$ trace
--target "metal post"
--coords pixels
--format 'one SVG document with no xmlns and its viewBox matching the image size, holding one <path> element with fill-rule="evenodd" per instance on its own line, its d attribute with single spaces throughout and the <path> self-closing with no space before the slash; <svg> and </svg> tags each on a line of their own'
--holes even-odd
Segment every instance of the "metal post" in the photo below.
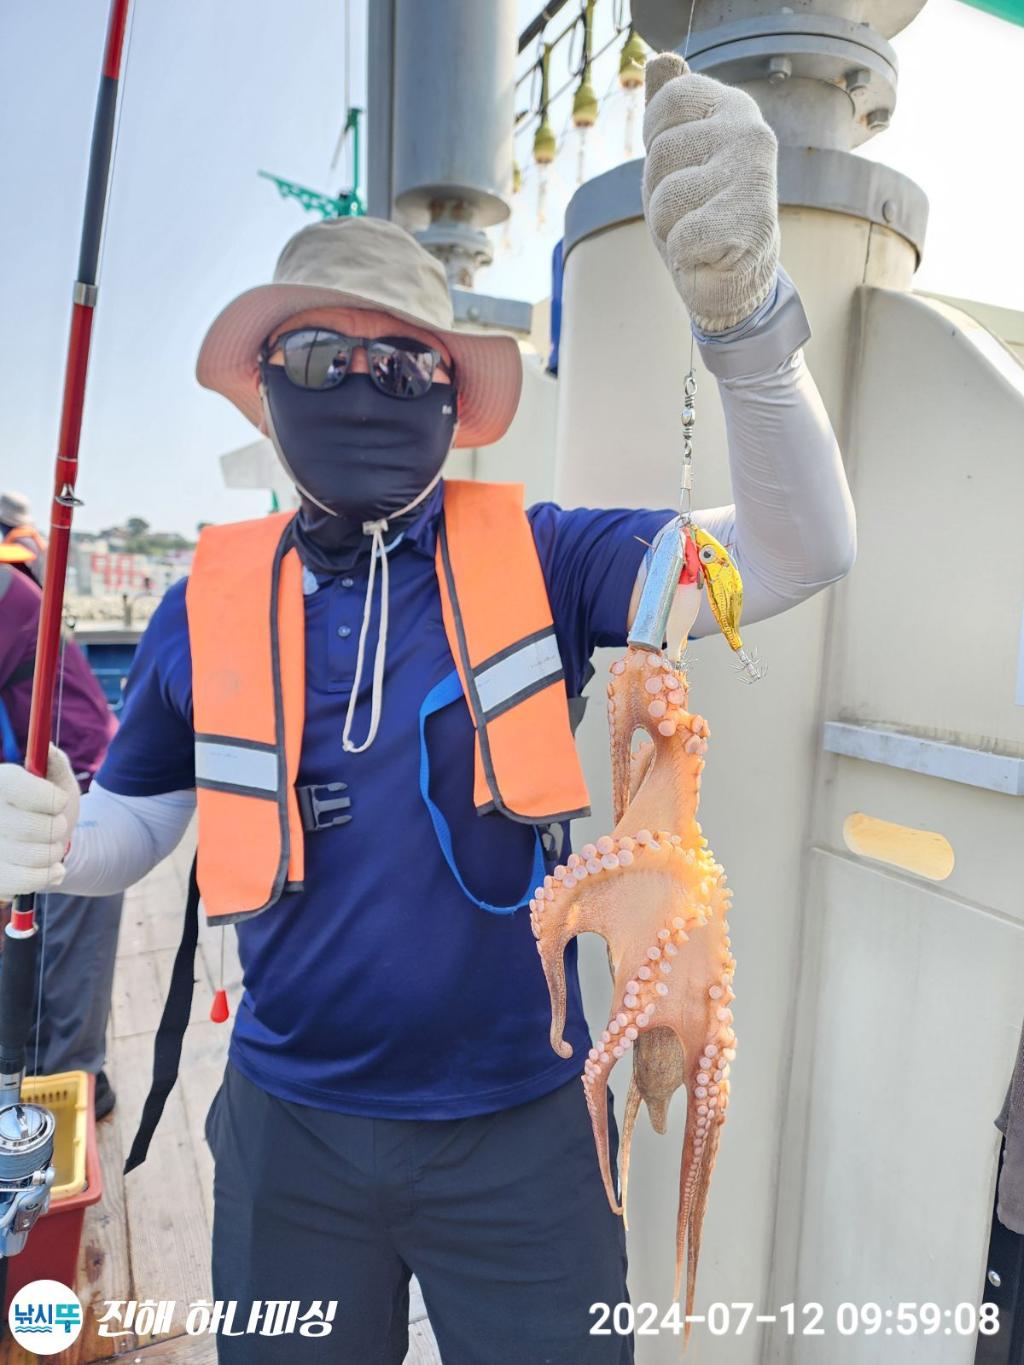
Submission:
<svg viewBox="0 0 1024 1365">
<path fill-rule="evenodd" d="M 394 38 L 395 0 L 374 0 L 368 7 L 367 81 L 367 212 L 373 216 L 387 219 L 393 217 L 393 118 L 394 96 Z"/>
</svg>

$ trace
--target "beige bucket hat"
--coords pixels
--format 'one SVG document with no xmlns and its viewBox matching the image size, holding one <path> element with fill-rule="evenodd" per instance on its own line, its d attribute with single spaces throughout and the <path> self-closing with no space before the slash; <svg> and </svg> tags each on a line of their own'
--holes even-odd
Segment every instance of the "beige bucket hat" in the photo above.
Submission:
<svg viewBox="0 0 1024 1365">
<path fill-rule="evenodd" d="M 196 372 L 199 383 L 228 397 L 255 426 L 261 425 L 262 408 L 258 390 L 258 353 L 267 336 L 290 317 L 306 309 L 335 306 L 381 310 L 397 320 L 424 328 L 443 342 L 454 360 L 459 398 L 459 422 L 454 445 L 462 447 L 484 446 L 503 436 L 518 406 L 522 380 L 522 363 L 516 339 L 502 333 L 453 331 L 453 311 L 444 268 L 409 233 L 388 220 L 366 217 L 348 217 L 313 223 L 289 239 L 276 264 L 272 283 L 251 288 L 229 303 L 210 326 L 200 349 Z"/>
<path fill-rule="evenodd" d="M 13 527 L 20 527 L 31 524 L 31 508 L 27 497 L 23 493 L 12 491 L 0 493 L 0 522 Z"/>
</svg>

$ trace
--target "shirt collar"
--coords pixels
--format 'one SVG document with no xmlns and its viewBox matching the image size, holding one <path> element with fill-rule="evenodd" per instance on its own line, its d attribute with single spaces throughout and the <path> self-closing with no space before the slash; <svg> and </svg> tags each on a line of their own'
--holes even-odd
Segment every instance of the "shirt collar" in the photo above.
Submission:
<svg viewBox="0 0 1024 1365">
<path fill-rule="evenodd" d="M 441 479 L 424 502 L 421 513 L 406 530 L 403 536 L 403 542 L 424 556 L 433 559 L 435 555 L 438 527 L 443 507 L 444 480 Z"/>
<path fill-rule="evenodd" d="M 332 555 L 329 564 L 325 563 L 322 553 L 304 537 L 300 529 L 293 522 L 292 533 L 309 578 L 304 578 L 304 591 L 308 594 L 341 573 L 350 571 L 369 559 L 370 537 L 364 537 L 356 547 Z M 443 480 L 440 480 L 427 497 L 414 519 L 403 530 L 387 532 L 384 543 L 392 550 L 398 550 L 406 543 L 417 553 L 432 560 L 435 554 L 438 526 L 443 508 Z"/>
</svg>

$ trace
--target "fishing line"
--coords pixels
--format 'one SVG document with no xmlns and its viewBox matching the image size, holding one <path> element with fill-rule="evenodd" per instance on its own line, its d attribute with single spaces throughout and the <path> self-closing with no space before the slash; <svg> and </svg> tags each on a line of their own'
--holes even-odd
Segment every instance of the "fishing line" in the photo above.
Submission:
<svg viewBox="0 0 1024 1365">
<path fill-rule="evenodd" d="M 682 56 L 684 63 L 687 58 L 693 22 L 696 0 L 691 0 L 688 23 Z"/>
<path fill-rule="evenodd" d="M 351 103 L 350 95 L 351 59 L 350 30 L 351 8 L 350 0 L 345 0 L 344 9 L 345 72 L 344 93 L 346 119 Z"/>
<path fill-rule="evenodd" d="M 695 418 L 694 398 L 696 391 L 695 356 L 695 340 L 691 319 L 688 371 L 684 383 L 684 406 L 682 415 L 683 439 L 683 457 L 680 482 L 679 515 L 684 526 L 692 522 L 692 492 L 693 488 L 692 441 Z M 686 64 L 692 30 L 696 0 L 691 0 L 688 22 L 683 48 L 682 59 Z M 697 266 L 693 266 L 692 297 L 696 298 Z"/>
<path fill-rule="evenodd" d="M 344 43 L 344 113 L 341 130 L 338 136 L 330 163 L 330 172 L 333 173 L 336 169 L 347 139 L 349 114 L 351 106 L 351 85 L 350 0 L 345 0 L 343 25 Z M 352 187 L 357 190 L 357 186 Z"/>
</svg>

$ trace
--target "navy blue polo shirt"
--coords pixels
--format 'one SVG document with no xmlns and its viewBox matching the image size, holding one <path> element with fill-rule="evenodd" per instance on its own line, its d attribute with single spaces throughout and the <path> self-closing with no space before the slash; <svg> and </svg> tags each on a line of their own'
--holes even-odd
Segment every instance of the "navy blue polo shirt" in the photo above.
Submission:
<svg viewBox="0 0 1024 1365">
<path fill-rule="evenodd" d="M 298 781 L 302 785 L 344 781 L 352 802 L 350 823 L 307 834 L 304 888 L 236 928 L 245 984 L 229 1049 L 232 1062 L 255 1084 L 287 1100 L 363 1116 L 442 1119 L 496 1111 L 544 1095 L 578 1074 L 590 1044 L 581 1004 L 574 942 L 566 955 L 569 995 L 565 1035 L 575 1053 L 566 1061 L 549 1047 L 550 1004 L 526 909 L 502 915 L 483 910 L 464 892 L 443 853 L 421 788 L 420 712 L 425 698 L 455 668 L 443 624 L 433 556 L 442 494 L 439 486 L 419 519 L 390 551 L 390 618 L 381 722 L 374 744 L 361 754 L 343 752 L 341 735 L 351 689 L 368 569 L 366 553 L 331 577 L 304 575 L 307 674 L 305 726 Z M 564 509 L 545 502 L 528 511 L 547 587 L 569 695 L 580 694 L 595 646 L 624 646 L 628 604 L 643 550 L 672 511 Z M 122 722 L 97 780 L 110 791 L 139 797 L 194 787 L 191 666 L 183 582 L 169 590 L 141 641 L 129 680 Z M 473 806 L 473 726 L 461 694 L 423 723 L 423 742 L 430 771 L 429 794 L 449 826 L 457 872 L 473 896 L 495 906 L 523 905 L 532 889 L 537 832 L 494 812 L 480 817 Z M 356 708 L 353 740 L 361 743 L 369 723 L 369 666 Z M 377 603 L 367 644 L 370 657 L 377 638 Z"/>
</svg>

